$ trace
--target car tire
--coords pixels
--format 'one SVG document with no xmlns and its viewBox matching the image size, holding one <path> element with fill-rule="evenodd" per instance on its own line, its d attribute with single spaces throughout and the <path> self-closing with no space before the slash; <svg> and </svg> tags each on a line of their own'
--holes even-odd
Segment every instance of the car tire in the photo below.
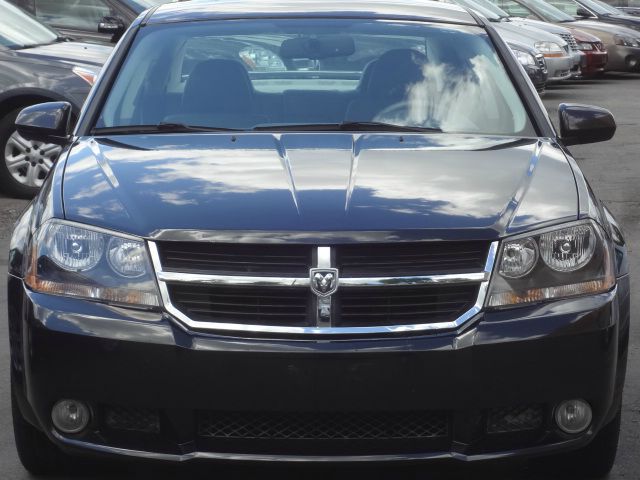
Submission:
<svg viewBox="0 0 640 480">
<path fill-rule="evenodd" d="M 585 479 L 603 479 L 609 474 L 615 462 L 621 425 L 621 406 L 614 419 L 602 429 L 588 445 L 578 450 L 564 454 L 541 459 L 539 465 L 546 473 L 552 473 L 560 478 Z"/>
<path fill-rule="evenodd" d="M 26 470 L 32 474 L 38 476 L 59 475 L 68 471 L 73 465 L 74 458 L 65 454 L 59 449 L 47 438 L 45 434 L 29 423 L 23 416 L 17 403 L 14 390 L 16 389 L 12 380 L 11 385 L 11 402 L 15 443 L 19 459 Z"/>
<path fill-rule="evenodd" d="M 32 142 L 21 137 L 15 127 L 15 121 L 22 108 L 18 108 L 6 115 L 0 121 L 0 190 L 7 195 L 18 198 L 25 198 L 29 199 L 35 196 L 62 149 L 59 145 L 45 144 L 41 142 Z"/>
</svg>

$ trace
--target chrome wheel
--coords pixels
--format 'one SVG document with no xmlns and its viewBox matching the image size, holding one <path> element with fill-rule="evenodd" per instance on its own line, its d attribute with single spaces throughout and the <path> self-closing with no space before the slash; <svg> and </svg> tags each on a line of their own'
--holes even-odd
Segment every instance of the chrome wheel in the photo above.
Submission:
<svg viewBox="0 0 640 480">
<path fill-rule="evenodd" d="M 37 188 L 41 187 L 46 176 L 50 170 L 61 151 L 63 147 L 53 144 L 48 144 L 36 141 L 28 140 L 15 131 L 9 137 L 5 147 L 4 158 L 7 170 L 14 180 L 25 186 L 30 187 Z"/>
</svg>

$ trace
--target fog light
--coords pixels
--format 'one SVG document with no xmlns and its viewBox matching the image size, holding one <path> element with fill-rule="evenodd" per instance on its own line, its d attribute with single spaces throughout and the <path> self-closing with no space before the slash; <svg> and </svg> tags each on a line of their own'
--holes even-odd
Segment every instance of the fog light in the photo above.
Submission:
<svg viewBox="0 0 640 480">
<path fill-rule="evenodd" d="M 57 430 L 63 433 L 71 434 L 78 433 L 87 427 L 90 419 L 90 412 L 88 406 L 82 402 L 74 400 L 65 399 L 57 402 L 52 409 L 52 421 Z"/>
<path fill-rule="evenodd" d="M 560 403 L 557 407 L 555 413 L 555 420 L 560 429 L 566 433 L 575 434 L 583 432 L 590 426 L 592 418 L 592 410 L 589 404 L 582 400 L 570 400 Z"/>
</svg>

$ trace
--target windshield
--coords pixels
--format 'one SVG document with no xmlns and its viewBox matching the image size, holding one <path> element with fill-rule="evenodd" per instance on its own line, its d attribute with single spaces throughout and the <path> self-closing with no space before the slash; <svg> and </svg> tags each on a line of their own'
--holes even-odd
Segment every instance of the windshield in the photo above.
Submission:
<svg viewBox="0 0 640 480">
<path fill-rule="evenodd" d="M 500 8 L 489 0 L 472 0 L 474 4 L 475 4 L 490 12 L 495 16 L 502 18 L 507 18 L 511 16 L 504 10 Z M 471 8 L 473 7 L 468 7 Z"/>
<path fill-rule="evenodd" d="M 529 8 L 549 22 L 572 22 L 576 19 L 550 4 L 542 0 L 521 0 L 519 3 Z"/>
<path fill-rule="evenodd" d="M 533 134 L 525 108 L 483 28 L 410 22 L 325 19 L 278 19 L 272 20 L 220 21 L 151 25 L 141 30 L 114 84 L 97 123 L 96 128 L 153 125 L 194 126 L 245 130 L 278 129 L 299 125 L 325 125 L 327 129 L 341 130 L 358 122 L 399 127 L 441 130 L 445 132 L 514 135 Z"/>
<path fill-rule="evenodd" d="M 453 0 L 453 3 L 470 9 L 482 15 L 488 19 L 494 21 L 498 21 L 503 18 L 507 18 L 509 14 L 507 14 L 494 5 L 489 3 L 488 5 L 483 3 L 482 4 L 482 0 Z"/>
<path fill-rule="evenodd" d="M 51 44 L 57 40 L 58 34 L 53 30 L 39 22 L 35 19 L 18 8 L 10 4 L 3 0 L 0 0 L 0 17 L 2 20 L 2 27 L 0 30 L 0 45 L 9 48 L 14 49 L 30 47 L 40 45 Z"/>
<path fill-rule="evenodd" d="M 599 0 L 590 0 L 584 2 L 587 7 L 593 10 L 602 15 L 608 15 L 606 14 L 615 15 L 626 15 L 625 12 L 618 9 Z"/>
<path fill-rule="evenodd" d="M 550 22 L 566 22 L 575 21 L 575 19 L 552 5 L 540 0 L 488 0 L 507 12 L 512 16 L 516 17 L 540 19 Z"/>
</svg>

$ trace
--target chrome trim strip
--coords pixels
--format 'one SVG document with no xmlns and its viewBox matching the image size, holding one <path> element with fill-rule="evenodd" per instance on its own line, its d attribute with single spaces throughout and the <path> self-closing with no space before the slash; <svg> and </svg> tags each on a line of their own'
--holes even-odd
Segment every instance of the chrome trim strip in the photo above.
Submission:
<svg viewBox="0 0 640 480">
<path fill-rule="evenodd" d="M 316 335 L 362 335 L 411 332 L 431 331 L 457 328 L 471 320 L 480 313 L 483 308 L 498 249 L 498 241 L 491 243 L 485 264 L 484 272 L 451 276 L 445 275 L 418 277 L 401 277 L 415 282 L 418 278 L 422 283 L 410 283 L 406 285 L 432 284 L 444 279 L 446 283 L 481 282 L 475 305 L 455 320 L 447 322 L 403 325 L 359 327 L 290 327 L 194 321 L 172 305 L 167 287 L 167 281 L 191 282 L 195 278 L 206 284 L 213 276 L 216 280 L 219 276 L 163 272 L 156 244 L 150 241 L 148 244 L 151 258 L 157 274 L 158 284 L 165 309 L 178 321 L 190 329 L 206 331 L 223 331 L 256 333 Z M 309 287 L 310 278 L 306 278 L 303 283 L 298 283 L 296 279 L 286 279 L 286 286 Z M 357 280 L 358 284 L 351 284 L 351 286 L 362 286 L 361 279 L 348 279 L 340 278 L 340 287 L 346 287 L 344 281 Z M 256 278 L 254 277 L 223 277 L 228 279 L 233 278 Z M 259 277 L 262 282 L 270 277 Z M 382 283 L 377 286 L 389 285 Z M 393 285 L 403 285 L 397 283 Z"/>
<path fill-rule="evenodd" d="M 310 278 L 278 277 L 264 277 L 198 274 L 158 271 L 158 279 L 164 282 L 202 284 L 203 285 L 246 285 L 259 286 L 310 287 Z M 421 276 L 399 277 L 340 277 L 339 282 L 340 288 L 347 287 L 364 287 L 429 285 L 434 284 L 449 284 L 478 283 L 488 279 L 488 272 L 475 272 L 477 273 L 454 274 Z"/>
<path fill-rule="evenodd" d="M 50 433 L 56 440 L 69 447 L 84 449 L 105 454 L 116 455 L 153 460 L 176 462 L 180 463 L 197 460 L 237 461 L 299 463 L 322 463 L 403 462 L 446 459 L 469 462 L 515 457 L 529 454 L 555 451 L 561 448 L 580 446 L 586 443 L 590 437 L 586 434 L 580 437 L 538 447 L 531 447 L 518 450 L 510 450 L 492 453 L 468 455 L 453 451 L 401 454 L 357 455 L 295 455 L 255 454 L 212 452 L 201 452 L 197 451 L 181 454 L 173 454 L 129 449 L 104 445 L 67 438 L 54 430 Z"/>
<path fill-rule="evenodd" d="M 317 257 L 316 268 L 321 268 L 323 269 L 328 268 L 332 268 L 331 255 L 331 247 L 326 246 L 322 246 L 317 248 Z"/>
<path fill-rule="evenodd" d="M 299 278 L 277 277 L 230 276 L 220 275 L 196 274 L 169 272 L 158 272 L 158 279 L 163 282 L 186 283 L 205 285 L 240 285 L 263 286 L 302 287 L 310 288 L 310 277 Z"/>
<path fill-rule="evenodd" d="M 372 277 L 368 278 L 350 277 L 345 278 L 341 276 L 339 282 L 340 288 L 347 287 L 363 287 L 406 286 L 441 284 L 454 284 L 475 283 L 482 282 L 488 279 L 488 275 L 485 271 L 475 273 L 453 274 L 423 276 L 395 277 Z"/>
</svg>

